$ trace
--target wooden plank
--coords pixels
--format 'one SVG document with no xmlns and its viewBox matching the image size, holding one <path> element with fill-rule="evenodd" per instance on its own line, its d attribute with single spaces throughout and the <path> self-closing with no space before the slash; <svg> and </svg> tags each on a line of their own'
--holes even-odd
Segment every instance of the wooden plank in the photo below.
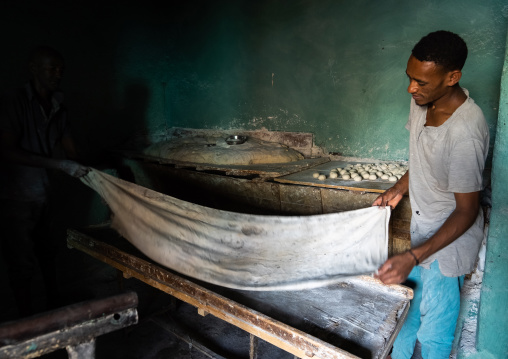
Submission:
<svg viewBox="0 0 508 359">
<path fill-rule="evenodd" d="M 203 317 L 208 315 L 209 313 L 202 308 L 198 308 L 198 313 L 200 316 L 204 316 Z"/>
<path fill-rule="evenodd" d="M 250 340 L 249 355 L 249 359 L 258 359 L 258 355 L 259 339 L 255 336 L 251 334 L 250 335 Z"/>
<path fill-rule="evenodd" d="M 392 187 L 395 182 L 390 182 L 379 179 L 373 181 L 369 180 L 364 180 L 357 182 L 353 180 L 348 180 L 328 178 L 323 181 L 313 177 L 313 173 L 318 172 L 324 174 L 328 177 L 331 169 L 340 167 L 342 168 L 349 164 L 354 164 L 361 163 L 363 162 L 351 161 L 331 161 L 318 165 L 310 169 L 305 169 L 300 172 L 274 178 L 274 181 L 282 183 L 286 183 L 311 186 L 329 188 L 369 192 L 381 193 Z"/>
<path fill-rule="evenodd" d="M 240 302 L 250 308 L 268 313 L 273 318 L 328 342 L 362 358 L 382 358 L 386 343 L 392 339 L 394 334 L 402 323 L 398 313 L 405 312 L 411 294 L 404 286 L 384 286 L 369 276 L 359 278 L 345 278 L 343 282 L 323 288 L 301 291 L 281 291 L 277 292 L 249 291 L 239 293 L 221 289 L 220 294 Z"/>
<path fill-rule="evenodd" d="M 403 230 L 396 228 L 392 228 L 392 242 L 390 248 L 390 255 L 394 255 L 399 254 L 405 252 L 411 248 L 411 243 L 410 234 L 409 230 Z"/>
<path fill-rule="evenodd" d="M 403 198 L 392 212 L 390 221 L 392 230 L 390 250 L 390 256 L 404 252 L 411 248 L 410 229 L 410 225 L 412 213 L 409 197 L 406 194 Z"/>
<path fill-rule="evenodd" d="M 149 262 L 136 257 L 74 230 L 68 230 L 67 242 L 70 247 L 80 250 L 144 282 L 194 306 L 202 309 L 217 317 L 238 327 L 290 353 L 300 357 L 311 356 L 318 358 L 327 359 L 358 358 L 358 357 L 319 339 L 271 318 L 259 312 L 255 311 L 211 291 Z"/>
</svg>

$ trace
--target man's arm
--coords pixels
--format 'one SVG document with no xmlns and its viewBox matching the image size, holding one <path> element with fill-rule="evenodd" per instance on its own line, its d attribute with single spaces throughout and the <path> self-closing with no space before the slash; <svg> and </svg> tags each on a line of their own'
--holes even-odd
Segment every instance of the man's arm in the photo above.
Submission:
<svg viewBox="0 0 508 359">
<path fill-rule="evenodd" d="M 20 148 L 19 143 L 19 138 L 11 132 L 6 130 L 0 130 L 0 158 L 5 161 L 16 163 L 29 166 L 60 170 L 74 177 L 80 177 L 84 175 L 88 172 L 88 168 L 83 166 L 75 161 L 69 160 L 54 159 L 35 154 Z"/>
<path fill-rule="evenodd" d="M 69 135 L 65 135 L 62 139 L 62 145 L 65 152 L 66 157 L 72 160 L 77 161 L 82 157 L 80 157 L 75 144 L 71 136 Z"/>
<path fill-rule="evenodd" d="M 409 185 L 409 169 L 399 180 L 395 185 L 386 191 L 376 198 L 372 205 L 373 206 L 378 206 L 383 207 L 390 206 L 393 210 L 404 196 L 404 195 L 408 193 Z"/>
<path fill-rule="evenodd" d="M 468 230 L 474 223 L 478 215 L 480 208 L 480 192 L 472 192 L 470 193 L 454 193 L 456 203 L 456 207 L 438 231 L 424 243 L 418 247 L 412 248 L 412 253 L 416 256 L 414 257 L 409 251 L 389 258 L 380 268 L 376 277 L 386 284 L 395 284 L 402 283 L 407 277 L 416 264 L 416 259 L 421 262 L 430 256 L 453 242 Z"/>
</svg>

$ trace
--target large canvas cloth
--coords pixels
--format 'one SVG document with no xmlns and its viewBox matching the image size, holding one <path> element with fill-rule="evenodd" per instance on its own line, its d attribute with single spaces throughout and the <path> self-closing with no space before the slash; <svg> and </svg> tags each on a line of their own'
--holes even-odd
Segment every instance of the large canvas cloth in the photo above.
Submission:
<svg viewBox="0 0 508 359">
<path fill-rule="evenodd" d="M 389 208 L 371 207 L 347 212 L 307 216 L 268 216 L 243 214 L 214 209 L 183 201 L 157 192 L 93 169 L 81 180 L 101 195 L 112 211 L 112 226 L 144 254 L 156 262 L 185 275 L 204 281 L 231 288 L 249 290 L 291 290 L 311 288 L 331 284 L 349 276 L 372 273 L 387 259 Z"/>
</svg>

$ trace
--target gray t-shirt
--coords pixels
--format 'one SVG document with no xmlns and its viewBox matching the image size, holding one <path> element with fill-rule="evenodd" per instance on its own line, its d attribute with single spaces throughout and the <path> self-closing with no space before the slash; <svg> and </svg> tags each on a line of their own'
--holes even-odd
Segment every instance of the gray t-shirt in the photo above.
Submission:
<svg viewBox="0 0 508 359">
<path fill-rule="evenodd" d="M 409 195 L 412 209 L 411 232 L 411 246 L 419 246 L 432 236 L 443 224 L 456 207 L 454 193 L 469 193 L 483 190 L 483 172 L 489 144 L 489 130 L 482 111 L 469 96 L 468 91 L 464 89 L 468 98 L 445 123 L 438 127 L 425 127 L 427 107 L 418 105 L 411 99 L 410 115 L 406 127 L 410 132 L 409 187 Z M 431 263 L 437 259 L 442 273 L 446 276 L 453 277 L 469 273 L 473 270 L 483 235 L 483 212 L 480 210 L 476 221 L 470 229 L 456 240 L 421 263 L 422 267 L 429 268 Z"/>
</svg>

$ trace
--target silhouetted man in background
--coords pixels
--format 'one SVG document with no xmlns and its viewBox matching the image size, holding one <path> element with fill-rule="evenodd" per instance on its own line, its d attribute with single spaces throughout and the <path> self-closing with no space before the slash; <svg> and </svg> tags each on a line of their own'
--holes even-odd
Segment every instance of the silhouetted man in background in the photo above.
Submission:
<svg viewBox="0 0 508 359">
<path fill-rule="evenodd" d="M 27 316 L 33 313 L 31 288 L 33 279 L 40 267 L 46 288 L 47 306 L 51 308 L 57 305 L 60 294 L 58 290 L 55 262 L 55 258 L 57 253 L 55 239 L 50 233 L 51 214 L 50 209 L 50 180 L 49 171 L 61 171 L 73 177 L 80 177 L 87 174 L 88 168 L 75 161 L 78 155 L 70 133 L 66 110 L 63 100 L 63 93 L 59 90 L 65 67 L 63 56 L 53 48 L 44 46 L 36 48 L 29 61 L 30 80 L 25 86 L 2 97 L 0 104 L 0 226 L 2 233 L 0 241 L 1 249 L 7 268 L 10 284 L 16 300 L 20 316 Z"/>
</svg>

